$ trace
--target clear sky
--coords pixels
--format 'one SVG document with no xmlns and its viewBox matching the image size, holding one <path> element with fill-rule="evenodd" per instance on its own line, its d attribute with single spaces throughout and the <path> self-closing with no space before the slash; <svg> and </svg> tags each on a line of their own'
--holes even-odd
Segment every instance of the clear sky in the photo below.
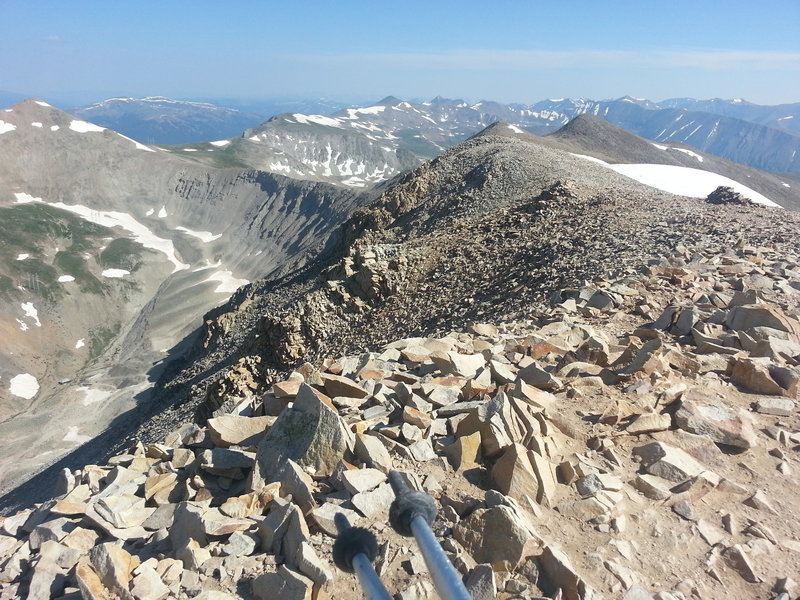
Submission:
<svg viewBox="0 0 800 600">
<path fill-rule="evenodd" d="M 298 2 L 198 0 L 0 0 L 0 90 L 42 97 L 86 102 L 121 95 L 162 95 L 180 99 L 219 98 L 326 97 L 347 100 L 376 100 L 389 94 L 408 99 L 427 99 L 434 96 L 530 103 L 549 97 L 615 98 L 625 95 L 660 100 L 671 97 L 740 97 L 762 104 L 800 102 L 800 0 L 734 0 L 540 1 L 406 0 L 395 1 L 303 0 Z"/>
</svg>

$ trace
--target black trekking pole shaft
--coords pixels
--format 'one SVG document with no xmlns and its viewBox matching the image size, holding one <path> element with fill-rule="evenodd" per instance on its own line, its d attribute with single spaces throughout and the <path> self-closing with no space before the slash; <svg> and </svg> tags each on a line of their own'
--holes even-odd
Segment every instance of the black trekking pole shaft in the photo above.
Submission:
<svg viewBox="0 0 800 600">
<path fill-rule="evenodd" d="M 437 512 L 434 500 L 427 493 L 410 491 L 403 481 L 399 472 L 392 470 L 389 474 L 389 480 L 396 497 L 390 509 L 390 521 L 395 531 L 407 537 L 413 535 L 419 547 L 429 571 L 438 595 L 443 600 L 472 600 L 471 596 L 464 585 L 458 572 L 454 567 L 438 542 L 430 526 L 436 517 Z"/>
</svg>

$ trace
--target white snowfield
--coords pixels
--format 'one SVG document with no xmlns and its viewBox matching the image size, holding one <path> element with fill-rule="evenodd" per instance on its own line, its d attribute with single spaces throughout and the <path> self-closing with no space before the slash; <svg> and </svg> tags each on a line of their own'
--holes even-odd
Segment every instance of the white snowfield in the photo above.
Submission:
<svg viewBox="0 0 800 600">
<path fill-rule="evenodd" d="M 26 253 L 19 253 L 16 260 L 20 261 L 24 260 L 28 259 L 30 255 Z"/>
<path fill-rule="evenodd" d="M 220 293 L 231 294 L 236 291 L 239 287 L 251 283 L 248 280 L 235 278 L 230 270 L 220 270 L 214 272 L 206 279 L 201 283 L 219 281 L 219 285 L 214 289 L 214 293 Z"/>
<path fill-rule="evenodd" d="M 110 278 L 121 278 L 125 276 L 130 274 L 130 271 L 123 269 L 110 268 L 102 271 L 101 274 L 103 277 Z"/>
<path fill-rule="evenodd" d="M 508 127 L 512 132 L 520 134 L 524 134 L 526 132 L 525 131 L 518 127 L 511 124 L 509 124 Z"/>
<path fill-rule="evenodd" d="M 214 234 L 210 232 L 206 231 L 194 231 L 184 227 L 179 226 L 174 229 L 183 232 L 191 236 L 195 237 L 199 239 L 205 243 L 209 243 L 218 239 L 223 236 L 220 234 Z"/>
<path fill-rule="evenodd" d="M 12 395 L 26 399 L 31 399 L 36 396 L 39 390 L 39 384 L 36 378 L 32 375 L 25 373 L 16 376 L 10 379 L 10 392 Z"/>
<path fill-rule="evenodd" d="M 155 152 L 155 150 L 144 145 L 139 142 L 128 137 L 118 133 L 119 136 L 135 144 L 135 147 L 138 149 L 150 152 Z"/>
<path fill-rule="evenodd" d="M 50 128 L 51 131 L 56 131 L 60 129 L 61 128 L 57 125 L 54 125 L 50 126 Z"/>
<path fill-rule="evenodd" d="M 59 277 L 57 281 L 61 283 L 71 282 L 75 280 L 76 279 L 72 276 L 70 275 L 63 275 Z"/>
<path fill-rule="evenodd" d="M 343 124 L 337 119 L 321 115 L 307 115 L 296 113 L 291 116 L 299 123 L 304 124 L 313 123 L 326 126 L 339 128 L 343 128 Z"/>
<path fill-rule="evenodd" d="M 75 345 L 75 349 L 79 349 L 85 346 L 85 338 L 82 338 L 78 340 Z"/>
<path fill-rule="evenodd" d="M 41 323 L 38 317 L 38 311 L 31 302 L 21 304 L 21 307 L 26 316 L 27 317 L 34 320 L 34 324 L 38 327 L 41 327 Z"/>
<path fill-rule="evenodd" d="M 51 203 L 46 201 L 45 204 L 77 214 L 89 221 L 108 227 L 114 227 L 119 226 L 133 234 L 134 240 L 145 247 L 159 251 L 165 254 L 170 262 L 174 265 L 173 273 L 185 269 L 189 269 L 189 265 L 181 262 L 177 257 L 173 242 L 159 237 L 129 214 L 115 211 L 106 211 L 94 210 L 82 205 L 68 205 L 61 202 Z M 25 193 L 16 193 L 17 203 L 25 203 L 35 201 L 43 202 L 41 198 L 35 198 Z M 166 216 L 166 211 L 162 210 Z"/>
<path fill-rule="evenodd" d="M 727 186 L 755 203 L 780 208 L 778 204 L 746 186 L 727 177 L 704 170 L 678 166 L 653 164 L 610 164 L 596 158 L 577 154 L 573 156 L 593 161 L 641 183 L 657 189 L 678 195 L 701 198 L 706 197 L 719 186 Z"/>
<path fill-rule="evenodd" d="M 33 197 L 33 196 L 26 193 L 14 193 L 16 199 L 15 203 L 20 204 L 28 203 L 33 202 L 42 202 L 42 198 L 37 197 Z"/>
<path fill-rule="evenodd" d="M 16 129 L 16 126 L 11 123 L 8 123 L 2 120 L 0 120 L 0 134 L 7 133 L 7 132 L 12 131 Z"/>
<path fill-rule="evenodd" d="M 37 99 L 36 104 L 37 104 L 44 107 L 49 107 L 52 106 L 43 101 L 38 101 Z"/>
<path fill-rule="evenodd" d="M 33 122 L 30 124 L 34 127 L 41 128 L 43 127 L 43 124 L 40 122 Z"/>
<path fill-rule="evenodd" d="M 214 141 L 210 142 L 210 144 L 218 147 L 223 147 L 231 143 L 230 140 L 217 140 L 219 141 Z"/>
<path fill-rule="evenodd" d="M 71 120 L 69 127 L 70 129 L 79 133 L 97 132 L 101 132 L 105 131 L 105 128 L 84 121 L 78 120 Z"/>
</svg>

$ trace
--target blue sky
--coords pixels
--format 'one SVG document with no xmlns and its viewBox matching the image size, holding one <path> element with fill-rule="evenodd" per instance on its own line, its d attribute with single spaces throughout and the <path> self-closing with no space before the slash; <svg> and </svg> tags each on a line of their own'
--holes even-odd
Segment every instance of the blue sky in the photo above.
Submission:
<svg viewBox="0 0 800 600">
<path fill-rule="evenodd" d="M 800 0 L 588 1 L 576 2 L 408 0 L 397 2 L 313 1 L 304 2 L 171 0 L 101 1 L 0 0 L 0 90 L 77 103 L 121 95 L 163 95 L 176 98 L 229 98 L 326 97 L 348 100 L 376 100 L 389 94 L 408 99 L 441 96 L 529 103 L 548 97 L 612 98 L 627 95 L 659 100 L 671 97 L 739 97 L 765 104 L 800 101 Z"/>
</svg>

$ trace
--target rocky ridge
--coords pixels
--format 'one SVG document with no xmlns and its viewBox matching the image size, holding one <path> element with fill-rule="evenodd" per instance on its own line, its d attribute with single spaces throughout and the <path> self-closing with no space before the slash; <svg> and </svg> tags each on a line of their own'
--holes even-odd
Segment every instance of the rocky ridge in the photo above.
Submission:
<svg viewBox="0 0 800 600">
<path fill-rule="evenodd" d="M 0 519 L 0 598 L 216 598 L 361 598 L 355 577 L 335 571 L 330 559 L 334 512 L 343 511 L 352 523 L 373 529 L 381 544 L 377 569 L 397 599 L 429 598 L 434 591 L 412 541 L 399 537 L 385 525 L 392 495 L 385 477 L 390 468 L 402 470 L 409 485 L 433 495 L 440 510 L 434 531 L 475 598 L 658 599 L 751 597 L 787 600 L 798 596 L 800 530 L 795 482 L 800 426 L 796 405 L 800 388 L 800 255 L 778 244 L 755 246 L 743 240 L 724 251 L 678 246 L 670 257 L 651 259 L 638 273 L 557 291 L 545 309 L 495 325 L 479 322 L 441 336 L 399 339 L 373 351 L 305 363 L 258 395 L 239 400 L 231 412 L 210 419 L 204 427 L 187 423 L 155 443 L 139 443 L 106 463 L 63 472 L 53 499 Z"/>
<path fill-rule="evenodd" d="M 478 321 L 502 322 L 520 318 L 541 306 L 557 288 L 581 285 L 583 281 L 634 273 L 648 258 L 681 244 L 722 253 L 743 238 L 756 245 L 777 243 L 791 253 L 797 217 L 785 211 L 732 205 L 716 206 L 655 191 L 584 160 L 496 130 L 464 143 L 402 177 L 373 205 L 359 210 L 343 227 L 340 247 L 306 270 L 283 279 L 252 284 L 233 302 L 205 318 L 204 346 L 189 356 L 187 367 L 160 380 L 162 393 L 181 404 L 176 413 L 165 413 L 165 422 L 188 418 L 189 410 L 202 401 L 201 416 L 207 417 L 232 399 L 266 391 L 278 373 L 289 371 L 300 361 L 353 351 L 404 336 L 442 334 Z"/>
</svg>

